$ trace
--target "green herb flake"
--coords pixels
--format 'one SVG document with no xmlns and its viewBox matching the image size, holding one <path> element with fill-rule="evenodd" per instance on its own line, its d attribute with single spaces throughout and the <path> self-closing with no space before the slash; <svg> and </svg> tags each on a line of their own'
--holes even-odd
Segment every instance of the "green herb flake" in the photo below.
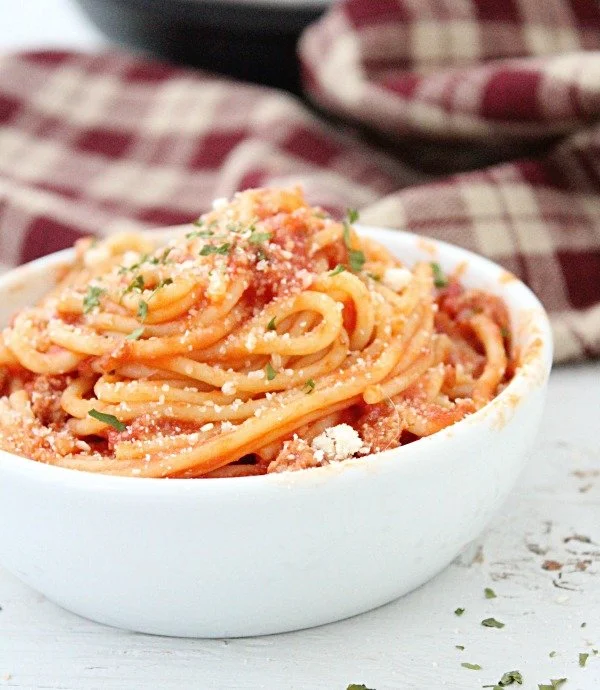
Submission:
<svg viewBox="0 0 600 690">
<path fill-rule="evenodd" d="M 95 419 L 112 427 L 116 430 L 120 432 L 125 431 L 126 425 L 119 420 L 113 415 L 100 412 L 92 408 L 88 413 L 89 416 Z"/>
<path fill-rule="evenodd" d="M 583 628 L 585 628 L 587 624 L 586 622 L 582 622 L 580 627 Z"/>
<path fill-rule="evenodd" d="M 464 614 L 465 610 L 465 608 L 456 608 L 454 612 L 456 616 L 461 616 Z"/>
<path fill-rule="evenodd" d="M 249 243 L 253 245 L 260 245 L 271 240 L 272 234 L 267 232 L 255 232 L 251 234 L 249 239 Z"/>
<path fill-rule="evenodd" d="M 167 247 L 163 252 L 161 256 L 157 259 L 157 263 L 163 264 L 167 263 L 167 261 L 169 254 L 173 251 L 173 247 Z"/>
<path fill-rule="evenodd" d="M 382 278 L 382 276 L 380 275 L 369 272 L 368 274 L 367 272 L 368 277 L 377 282 L 381 282 Z"/>
<path fill-rule="evenodd" d="M 100 302 L 100 297 L 105 294 L 106 290 L 97 286 L 89 286 L 86 294 L 83 300 L 83 313 L 86 314 L 93 310 L 94 308 L 99 306 Z"/>
<path fill-rule="evenodd" d="M 505 624 L 499 621 L 494 618 L 488 618 L 481 621 L 481 625 L 485 627 L 501 628 L 505 627 Z"/>
<path fill-rule="evenodd" d="M 141 300 L 138 304 L 137 316 L 140 320 L 145 321 L 147 317 L 148 311 L 148 304 L 145 300 Z"/>
<path fill-rule="evenodd" d="M 589 653 L 579 653 L 578 658 L 579 662 L 579 666 L 583 668 L 584 667 L 586 666 L 587 661 L 589 657 Z"/>
<path fill-rule="evenodd" d="M 549 653 L 549 657 L 552 658 L 554 658 L 557 654 L 557 652 L 556 651 L 552 651 Z"/>
<path fill-rule="evenodd" d="M 562 678 L 558 679 L 551 679 L 550 684 L 538 684 L 538 690 L 558 690 L 567 682 L 567 678 Z"/>
<path fill-rule="evenodd" d="M 165 279 L 160 281 L 153 292 L 154 293 L 159 289 L 170 285 L 174 283 L 172 278 L 167 278 Z"/>
<path fill-rule="evenodd" d="M 193 231 L 185 235 L 186 239 L 201 238 L 209 238 L 214 236 L 214 231 L 208 229 L 206 230 Z"/>
<path fill-rule="evenodd" d="M 376 690 L 372 688 L 367 688 L 367 686 L 363 684 L 351 684 L 347 686 L 347 690 Z"/>
<path fill-rule="evenodd" d="M 145 329 L 143 326 L 136 329 L 127 335 L 126 338 L 128 340 L 134 341 L 138 340 L 143 334 Z"/>
<path fill-rule="evenodd" d="M 509 338 L 510 334 L 509 328 L 503 327 L 501 329 L 501 336 L 505 339 Z"/>
<path fill-rule="evenodd" d="M 347 250 L 350 269 L 354 272 L 360 272 L 362 269 L 366 260 L 363 251 L 352 249 L 350 234 L 350 227 L 345 221 L 344 223 L 343 238 L 344 244 Z"/>
<path fill-rule="evenodd" d="M 338 264 L 334 269 L 330 271 L 329 275 L 332 276 L 338 275 L 346 270 L 346 267 L 342 264 Z"/>
<path fill-rule="evenodd" d="M 219 246 L 213 245 L 207 245 L 202 248 L 199 253 L 200 256 L 217 255 L 227 255 L 229 252 L 231 247 L 231 243 L 225 243 Z"/>
<path fill-rule="evenodd" d="M 202 218 L 198 218 L 192 222 L 192 226 L 193 225 L 197 227 L 203 227 L 204 225 L 204 221 Z M 185 236 L 187 237 L 190 236 L 194 234 L 194 232 L 192 232 Z"/>
<path fill-rule="evenodd" d="M 510 671 L 503 674 L 502 678 L 498 682 L 496 687 L 502 688 L 513 684 L 514 683 L 521 685 L 523 684 L 523 679 L 522 674 L 518 671 Z"/>
<path fill-rule="evenodd" d="M 264 261 L 268 260 L 269 257 L 263 249 L 259 247 L 257 250 L 256 254 L 258 261 Z"/>
<path fill-rule="evenodd" d="M 143 275 L 138 275 L 133 279 L 124 291 L 123 295 L 127 294 L 135 290 L 142 291 L 144 290 L 145 283 Z"/>
<path fill-rule="evenodd" d="M 357 273 L 361 271 L 366 261 L 366 259 L 363 252 L 359 250 L 348 250 L 349 264 L 352 271 Z"/>
<path fill-rule="evenodd" d="M 482 667 L 478 664 L 472 664 L 467 662 L 463 662 L 462 664 L 461 662 L 461 666 L 470 670 L 482 670 Z"/>
<path fill-rule="evenodd" d="M 267 325 L 266 330 L 269 331 L 275 331 L 276 329 L 276 317 L 273 317 L 269 322 Z"/>
<path fill-rule="evenodd" d="M 438 263 L 432 261 L 431 266 L 433 274 L 434 284 L 436 288 L 442 288 L 447 286 L 448 282 L 447 278 Z"/>
<path fill-rule="evenodd" d="M 465 647 L 466 646 L 460 645 L 455 645 L 455 648 L 461 651 L 464 651 Z"/>
<path fill-rule="evenodd" d="M 309 394 L 313 392 L 315 388 L 316 384 L 314 380 L 313 379 L 309 379 L 305 382 L 304 387 L 304 389 L 307 394 Z"/>
<path fill-rule="evenodd" d="M 357 209 L 349 208 L 351 209 L 347 209 L 347 222 L 350 224 L 356 223 L 359 219 L 359 213 Z"/>
<path fill-rule="evenodd" d="M 269 381 L 271 381 L 276 377 L 277 373 L 272 366 L 270 362 L 266 364 L 265 370 L 268 382 Z"/>
<path fill-rule="evenodd" d="M 118 274 L 121 275 L 128 272 L 139 269 L 141 266 L 149 260 L 149 254 L 143 254 L 139 261 L 129 266 L 121 266 L 119 269 Z"/>
<path fill-rule="evenodd" d="M 493 589 L 486 587 L 484 590 L 485 598 L 488 599 L 493 599 L 497 597 L 497 596 Z"/>
</svg>

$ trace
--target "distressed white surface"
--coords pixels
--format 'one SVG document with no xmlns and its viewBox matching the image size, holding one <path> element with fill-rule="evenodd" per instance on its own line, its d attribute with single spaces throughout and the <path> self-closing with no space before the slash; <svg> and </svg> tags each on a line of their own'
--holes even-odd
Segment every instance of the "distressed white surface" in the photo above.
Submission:
<svg viewBox="0 0 600 690">
<path fill-rule="evenodd" d="M 600 690 L 600 655 L 594 657 L 591 650 L 600 646 L 600 363 L 558 369 L 552 375 L 547 410 L 534 455 L 511 499 L 480 542 L 438 577 L 419 590 L 381 609 L 343 622 L 311 630 L 266 638 L 204 641 L 153 637 L 114 630 L 83 620 L 59 609 L 0 569 L 0 687 L 88 690 L 112 687 L 125 690 L 252 689 L 344 690 L 351 681 L 378 690 L 400 689 L 433 690 L 440 688 L 471 690 L 498 681 L 504 671 L 520 669 L 525 678 L 523 690 L 533 689 L 552 678 L 569 677 L 565 690 Z M 483 628 L 479 622 L 490 615 L 506 623 L 503 629 Z M 563 563 L 562 571 L 546 571 L 541 566 L 546 559 Z M 498 598 L 487 601 L 482 593 L 485 586 L 493 586 Z M 591 653 L 585 669 L 578 666 L 578 652 Z M 482 671 L 464 670 L 460 662 L 480 663 Z M 249 579 L 247 592 L 233 592 L 232 597 L 251 595 L 254 584 Z M 452 613 L 459 605 L 467 610 L 460 619 Z"/>
</svg>

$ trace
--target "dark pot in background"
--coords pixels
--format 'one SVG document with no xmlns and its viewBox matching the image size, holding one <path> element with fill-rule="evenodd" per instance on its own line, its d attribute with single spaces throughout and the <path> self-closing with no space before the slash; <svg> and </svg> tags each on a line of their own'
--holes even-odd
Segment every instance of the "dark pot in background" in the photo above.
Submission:
<svg viewBox="0 0 600 690">
<path fill-rule="evenodd" d="M 91 21 L 111 39 L 122 45 L 143 51 L 170 61 L 193 66 L 245 80 L 286 89 L 295 93 L 300 92 L 299 71 L 296 55 L 296 45 L 299 35 L 306 26 L 319 17 L 329 4 L 328 0 L 301 0 L 241 2 L 224 0 L 84 0 L 76 0 Z"/>
</svg>

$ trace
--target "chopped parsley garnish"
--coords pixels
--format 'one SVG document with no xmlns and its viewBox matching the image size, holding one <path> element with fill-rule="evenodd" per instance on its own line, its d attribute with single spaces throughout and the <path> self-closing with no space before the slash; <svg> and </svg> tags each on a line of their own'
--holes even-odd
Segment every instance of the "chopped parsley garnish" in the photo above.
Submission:
<svg viewBox="0 0 600 690">
<path fill-rule="evenodd" d="M 185 237 L 188 238 L 195 238 L 193 237 L 208 238 L 214 236 L 214 232 L 210 230 L 201 230 L 203 231 L 198 231 L 190 233 Z"/>
<path fill-rule="evenodd" d="M 350 267 L 353 272 L 360 272 L 362 269 L 366 260 L 363 251 L 352 249 L 350 235 L 350 227 L 348 223 L 344 221 L 343 240 L 348 253 L 348 258 Z"/>
<path fill-rule="evenodd" d="M 172 284 L 174 279 L 170 278 L 166 278 L 166 279 L 160 281 L 156 287 L 153 292 L 153 296 L 156 291 L 157 290 L 161 288 Z"/>
<path fill-rule="evenodd" d="M 143 254 L 139 261 L 129 266 L 121 266 L 117 274 L 122 275 L 127 272 L 135 270 L 141 267 L 141 265 L 147 262 L 149 258 L 149 254 Z"/>
<path fill-rule="evenodd" d="M 351 209 L 347 209 L 347 223 L 352 224 L 358 221 L 359 217 L 359 213 L 357 209 L 355 209 L 349 208 Z"/>
<path fill-rule="evenodd" d="M 455 645 L 455 648 L 461 651 L 464 651 L 465 647 L 464 645 Z"/>
<path fill-rule="evenodd" d="M 470 670 L 482 670 L 482 667 L 478 664 L 472 664 L 467 662 L 463 662 L 462 664 L 461 662 L 461 666 Z"/>
<path fill-rule="evenodd" d="M 266 327 L 267 331 L 272 331 L 276 330 L 276 317 L 273 317 L 269 322 Z"/>
<path fill-rule="evenodd" d="M 456 616 L 461 616 L 464 614 L 465 610 L 465 608 L 456 608 L 454 612 Z"/>
<path fill-rule="evenodd" d="M 265 370 L 268 382 L 269 381 L 271 381 L 276 377 L 277 373 L 272 366 L 271 363 L 267 363 Z"/>
<path fill-rule="evenodd" d="M 579 661 L 579 666 L 583 668 L 586 664 L 589 657 L 589 653 L 579 653 L 578 657 Z"/>
<path fill-rule="evenodd" d="M 314 380 L 313 379 L 309 379 L 305 382 L 304 387 L 305 391 L 308 395 L 314 391 L 316 384 Z"/>
<path fill-rule="evenodd" d="M 106 290 L 97 286 L 89 286 L 86 294 L 83 300 L 83 313 L 86 314 L 93 310 L 94 308 L 99 306 L 100 302 L 100 298 L 106 291 Z"/>
<path fill-rule="evenodd" d="M 241 233 L 244 229 L 244 226 L 240 223 L 229 222 L 226 226 L 226 230 L 237 234 Z M 250 226 L 250 229 L 252 233 L 254 230 L 254 226 Z"/>
<path fill-rule="evenodd" d="M 259 261 L 268 260 L 269 257 L 263 249 L 259 247 L 257 250 L 256 254 Z"/>
<path fill-rule="evenodd" d="M 552 651 L 549 653 L 549 657 L 552 658 L 556 656 L 557 654 L 557 652 L 556 651 Z"/>
<path fill-rule="evenodd" d="M 353 272 L 360 272 L 362 269 L 366 260 L 364 255 L 362 251 L 358 250 L 348 250 L 349 260 L 350 267 Z"/>
<path fill-rule="evenodd" d="M 204 221 L 202 218 L 198 218 L 192 222 L 193 225 L 197 227 L 201 227 L 204 225 Z M 186 237 L 193 236 L 194 234 L 194 232 L 192 232 L 187 235 L 186 236 Z"/>
<path fill-rule="evenodd" d="M 363 684 L 351 684 L 347 686 L 347 690 L 376 690 L 372 688 L 367 688 L 367 686 Z"/>
<path fill-rule="evenodd" d="M 125 339 L 133 341 L 138 340 L 143 334 L 145 329 L 143 326 L 136 329 L 127 335 Z"/>
<path fill-rule="evenodd" d="M 148 304 L 145 300 L 141 300 L 138 304 L 137 317 L 144 322 L 147 317 L 148 311 Z"/>
<path fill-rule="evenodd" d="M 199 252 L 200 256 L 206 256 L 214 254 L 223 255 L 227 255 L 229 252 L 232 243 L 225 243 L 219 246 L 213 245 L 207 245 L 202 248 Z"/>
<path fill-rule="evenodd" d="M 100 412 L 92 408 L 88 413 L 89 416 L 112 427 L 116 430 L 120 432 L 125 431 L 126 425 L 119 420 L 113 415 Z"/>
<path fill-rule="evenodd" d="M 508 328 L 504 327 L 502 327 L 501 330 L 501 336 L 505 339 L 509 337 L 510 336 L 510 332 Z"/>
<path fill-rule="evenodd" d="M 366 274 L 373 280 L 379 282 L 381 282 L 382 278 L 380 275 L 369 272 Z"/>
<path fill-rule="evenodd" d="M 500 690 L 505 687 L 509 686 L 515 683 L 522 685 L 523 683 L 523 679 L 522 674 L 518 671 L 510 671 L 503 674 L 502 678 L 494 685 L 484 685 L 483 688 L 491 688 L 494 690 Z"/>
<path fill-rule="evenodd" d="M 267 232 L 253 232 L 248 240 L 250 244 L 255 245 L 259 245 L 264 243 L 270 241 L 272 234 Z"/>
<path fill-rule="evenodd" d="M 538 690 L 558 690 L 567 682 L 567 678 L 562 678 L 558 679 L 551 679 L 549 684 L 538 684 Z"/>
<path fill-rule="evenodd" d="M 488 599 L 492 599 L 497 597 L 497 596 L 493 589 L 486 587 L 484 590 L 485 598 Z"/>
<path fill-rule="evenodd" d="M 144 278 L 142 275 L 138 275 L 133 279 L 124 291 L 123 294 L 124 295 L 135 290 L 142 291 L 144 290 L 145 284 Z"/>
<path fill-rule="evenodd" d="M 338 275 L 346 270 L 346 267 L 342 264 L 338 264 L 334 269 L 330 271 L 329 275 L 332 276 Z"/>
<path fill-rule="evenodd" d="M 167 247 L 163 252 L 161 256 L 159 257 L 153 257 L 149 262 L 155 265 L 159 264 L 165 264 L 169 255 L 172 251 L 174 247 Z"/>
<path fill-rule="evenodd" d="M 506 625 L 505 624 L 499 621 L 494 618 L 488 618 L 481 621 L 481 625 L 485 627 L 502 628 Z"/>
<path fill-rule="evenodd" d="M 436 288 L 442 288 L 448 286 L 448 280 L 438 263 L 432 261 L 431 266 L 433 274 L 434 284 Z"/>
</svg>

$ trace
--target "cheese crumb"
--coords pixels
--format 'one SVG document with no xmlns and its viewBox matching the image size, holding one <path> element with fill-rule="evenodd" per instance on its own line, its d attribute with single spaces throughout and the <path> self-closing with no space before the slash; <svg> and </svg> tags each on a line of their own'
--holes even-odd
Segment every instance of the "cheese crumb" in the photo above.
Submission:
<svg viewBox="0 0 600 690">
<path fill-rule="evenodd" d="M 413 278 L 413 274 L 408 269 L 402 268 L 389 268 L 384 271 L 382 278 L 383 284 L 395 292 L 400 292 L 406 288 Z"/>
<path fill-rule="evenodd" d="M 236 393 L 236 387 L 234 383 L 230 381 L 227 381 L 222 385 L 221 390 L 225 395 L 232 395 Z"/>
<path fill-rule="evenodd" d="M 311 446 L 313 450 L 323 452 L 325 458 L 329 461 L 342 461 L 351 457 L 357 453 L 362 449 L 364 444 L 358 432 L 349 425 L 344 423 L 328 428 L 322 433 L 313 439 Z"/>
</svg>

